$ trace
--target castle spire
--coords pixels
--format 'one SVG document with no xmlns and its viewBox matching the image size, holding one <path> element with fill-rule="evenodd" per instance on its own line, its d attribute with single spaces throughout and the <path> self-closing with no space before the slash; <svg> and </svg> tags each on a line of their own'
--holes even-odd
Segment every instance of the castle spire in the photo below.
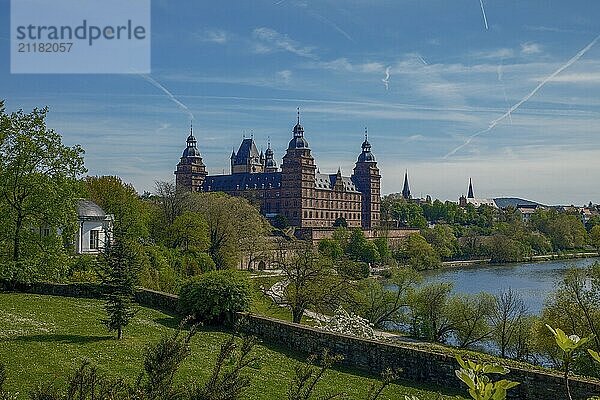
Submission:
<svg viewBox="0 0 600 400">
<path fill-rule="evenodd" d="M 407 170 L 406 170 L 404 179 L 404 183 L 402 193 L 403 198 L 408 200 L 409 199 L 411 198 L 411 194 L 409 186 L 408 175 Z"/>
<path fill-rule="evenodd" d="M 469 185 L 467 198 L 474 198 L 474 195 L 472 183 L 472 179 L 470 177 L 469 179 Z"/>
<path fill-rule="evenodd" d="M 368 140 L 368 131 L 366 126 L 365 128 L 365 142 L 369 141 Z"/>
<path fill-rule="evenodd" d="M 299 107 L 297 107 L 297 123 L 300 124 L 300 114 Z"/>
</svg>

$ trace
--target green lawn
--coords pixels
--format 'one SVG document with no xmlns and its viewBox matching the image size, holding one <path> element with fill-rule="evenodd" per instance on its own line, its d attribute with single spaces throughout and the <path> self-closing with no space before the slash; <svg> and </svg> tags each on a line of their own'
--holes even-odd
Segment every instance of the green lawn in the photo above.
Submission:
<svg viewBox="0 0 600 400">
<path fill-rule="evenodd" d="M 161 312 L 141 307 L 132 322 L 126 329 L 124 341 L 116 341 L 106 330 L 100 321 L 104 316 L 101 301 L 93 300 L 22 294 L 0 293 L 0 360 L 6 365 L 8 374 L 8 390 L 20 392 L 19 399 L 26 399 L 28 391 L 40 384 L 54 381 L 60 382 L 86 358 L 91 361 L 107 374 L 123 376 L 134 382 L 141 369 L 142 351 L 147 344 L 157 340 L 161 335 L 172 332 L 177 323 L 175 319 Z M 288 385 L 292 378 L 295 365 L 304 360 L 306 355 L 293 353 L 271 345 L 261 344 L 254 351 L 261 361 L 246 373 L 252 376 L 252 385 L 247 392 L 247 399 L 284 399 Z M 184 363 L 177 378 L 183 382 L 206 377 L 210 372 L 220 345 L 227 338 L 228 332 L 203 329 L 192 340 L 192 354 Z M 374 378 L 346 368 L 338 368 L 327 373 L 324 380 L 318 387 L 318 392 L 344 391 L 353 399 L 364 399 Z M 416 394 L 423 400 L 436 398 L 436 393 L 429 388 L 411 386 L 391 385 L 384 393 L 383 399 L 404 399 L 404 394 Z M 445 397 L 459 399 L 463 397 Z"/>
</svg>

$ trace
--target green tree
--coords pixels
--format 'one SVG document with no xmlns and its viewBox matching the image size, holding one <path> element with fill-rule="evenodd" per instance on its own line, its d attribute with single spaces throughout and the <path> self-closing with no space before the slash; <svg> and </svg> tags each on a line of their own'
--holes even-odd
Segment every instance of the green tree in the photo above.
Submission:
<svg viewBox="0 0 600 400">
<path fill-rule="evenodd" d="M 395 194 L 386 196 L 382 199 L 381 206 L 382 220 L 385 222 L 391 223 L 398 228 L 403 226 L 406 227 L 423 228 L 428 224 L 423 214 L 423 210 L 417 203 L 404 199 L 401 195 Z"/>
<path fill-rule="evenodd" d="M 103 321 L 110 331 L 116 331 L 119 341 L 123 336 L 123 328 L 128 325 L 136 312 L 133 303 L 135 292 L 135 287 L 141 262 L 140 257 L 140 251 L 135 243 L 131 243 L 117 236 L 114 240 L 108 240 L 99 263 L 102 283 L 108 286 L 109 290 L 106 296 L 106 302 L 105 309 L 107 313 L 107 319 Z"/>
<path fill-rule="evenodd" d="M 133 185 L 123 182 L 122 179 L 116 176 L 89 176 L 85 178 L 85 184 L 89 199 L 93 201 L 101 207 L 106 212 L 114 215 L 115 219 L 114 224 L 114 230 L 118 232 L 123 238 L 134 240 L 148 237 L 149 233 L 148 227 L 150 216 L 150 211 L 148 205 L 140 199 Z"/>
<path fill-rule="evenodd" d="M 379 237 L 373 240 L 373 242 L 379 254 L 382 263 L 387 263 L 389 260 L 391 256 L 391 252 L 388 239 L 385 237 Z"/>
<path fill-rule="evenodd" d="M 570 334 L 577 335 L 581 337 L 592 337 L 591 346 L 596 351 L 600 350 L 600 339 L 598 335 L 600 331 L 600 263 L 595 263 L 592 267 L 585 269 L 579 269 L 573 268 L 567 271 L 556 291 L 549 296 L 541 314 L 541 321 L 552 326 L 562 326 L 564 330 Z M 535 343 L 537 351 L 552 360 L 556 366 L 561 367 L 562 357 L 553 344 L 552 338 L 543 323 L 537 323 L 535 330 Z M 577 357 L 572 362 L 573 369 L 578 372 L 589 373 L 590 367 L 587 357 Z"/>
<path fill-rule="evenodd" d="M 524 244 L 520 242 L 502 234 L 495 234 L 488 238 L 487 243 L 488 250 L 491 257 L 491 261 L 498 263 L 514 262 L 523 260 L 526 255 L 528 255 L 527 250 Z"/>
<path fill-rule="evenodd" d="M 151 237 L 157 242 L 167 245 L 170 241 L 168 234 L 168 230 L 163 229 L 167 226 L 171 226 L 175 220 L 175 218 L 184 212 L 184 204 L 189 193 L 181 188 L 177 188 L 174 182 L 158 181 L 155 184 L 154 194 L 145 199 L 150 211 L 151 216 L 149 226 Z"/>
<path fill-rule="evenodd" d="M 422 229 L 421 234 L 425 239 L 436 251 L 440 258 L 447 260 L 456 257 L 459 252 L 459 244 L 453 230 L 449 225 L 437 224 L 435 227 Z"/>
<path fill-rule="evenodd" d="M 3 277 L 13 281 L 37 279 L 42 277 L 59 280 L 64 274 L 65 261 L 62 241 L 57 234 L 57 229 L 62 229 L 65 234 L 75 230 L 76 214 L 75 210 L 76 198 L 80 197 L 80 187 L 76 180 L 77 176 L 85 172 L 82 147 L 78 146 L 68 147 L 63 144 L 60 134 L 47 128 L 45 120 L 48 112 L 48 108 L 40 109 L 35 108 L 31 113 L 25 113 L 21 110 L 8 114 L 0 111 L 0 215 L 0 262 L 3 266 Z M 48 228 L 49 235 L 45 236 L 42 231 Z M 73 238 L 64 238 L 68 242 Z"/>
<path fill-rule="evenodd" d="M 448 302 L 447 308 L 448 318 L 452 327 L 452 330 L 458 342 L 458 347 L 465 348 L 477 343 L 487 338 L 491 335 L 492 331 L 488 321 L 494 306 L 494 299 L 492 295 L 485 293 L 481 293 L 474 295 L 458 295 L 452 296 Z"/>
<path fill-rule="evenodd" d="M 170 227 L 171 236 L 173 245 L 186 251 L 190 250 L 192 248 L 197 251 L 203 251 L 208 250 L 210 243 L 208 232 L 208 225 L 204 219 L 203 215 L 199 213 L 189 212 L 185 212 L 178 216 L 177 216 Z"/>
<path fill-rule="evenodd" d="M 587 232 L 579 216 L 558 211 L 554 209 L 547 210 L 543 209 L 538 209 L 532 216 L 530 221 L 533 227 L 546 235 L 550 240 L 555 251 L 570 249 L 582 248 L 585 244 L 587 240 Z"/>
<path fill-rule="evenodd" d="M 208 225 L 210 243 L 208 251 L 218 268 L 234 268 L 238 263 L 241 249 L 251 248 L 255 252 L 258 243 L 265 242 L 261 240 L 269 231 L 269 225 L 259 212 L 243 198 L 230 196 L 222 193 L 191 193 L 187 198 L 185 210 L 201 214 Z"/>
<path fill-rule="evenodd" d="M 413 336 L 422 337 L 428 340 L 438 342 L 445 342 L 452 330 L 451 320 L 448 317 L 448 303 L 452 289 L 452 283 L 431 283 L 423 286 L 411 292 L 409 298 L 409 321 Z"/>
<path fill-rule="evenodd" d="M 342 248 L 338 241 L 331 238 L 326 238 L 319 241 L 318 249 L 320 253 L 324 256 L 331 258 L 333 260 L 338 260 L 342 257 L 344 253 Z"/>
<path fill-rule="evenodd" d="M 362 230 L 358 228 L 352 229 L 347 248 L 347 254 L 353 259 L 367 263 L 375 263 L 379 261 L 380 257 L 376 245 L 372 242 L 367 240 Z"/>
<path fill-rule="evenodd" d="M 331 260 L 319 256 L 310 245 L 297 250 L 293 256 L 278 262 L 282 271 L 285 284 L 282 292 L 285 303 L 292 309 L 292 321 L 299 324 L 306 310 L 310 308 L 320 311 L 331 311 L 347 299 L 350 291 L 348 284 L 344 277 L 337 273 Z"/>
<path fill-rule="evenodd" d="M 406 263 L 411 267 L 417 270 L 433 269 L 439 267 L 441 261 L 439 256 L 432 246 L 426 241 L 424 237 L 417 233 L 408 236 L 407 239 L 396 254 L 397 261 Z"/>
<path fill-rule="evenodd" d="M 592 246 L 593 246 L 598 250 L 600 250 L 600 225 L 596 225 L 591 229 L 590 234 L 590 238 Z"/>
<path fill-rule="evenodd" d="M 360 281 L 354 295 L 349 308 L 355 313 L 367 319 L 375 326 L 381 328 L 388 322 L 400 322 L 402 315 L 402 310 L 409 306 L 409 294 L 422 279 L 421 275 L 411 268 L 392 268 L 390 277 L 382 281 L 371 278 Z"/>
</svg>

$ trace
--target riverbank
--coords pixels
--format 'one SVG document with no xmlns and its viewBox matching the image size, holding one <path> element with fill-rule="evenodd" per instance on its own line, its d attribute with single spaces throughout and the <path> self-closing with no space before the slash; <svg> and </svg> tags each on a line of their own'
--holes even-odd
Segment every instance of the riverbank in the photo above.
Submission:
<svg viewBox="0 0 600 400">
<path fill-rule="evenodd" d="M 600 253 L 596 252 L 577 252 L 575 253 L 555 253 L 544 255 L 540 255 L 528 257 L 519 262 L 541 262 L 559 260 L 578 259 L 600 257 Z M 492 264 L 490 257 L 486 259 L 464 260 L 443 261 L 440 269 L 453 268 L 462 268 L 483 266 Z M 495 265 L 512 264 L 514 263 L 493 263 Z"/>
</svg>

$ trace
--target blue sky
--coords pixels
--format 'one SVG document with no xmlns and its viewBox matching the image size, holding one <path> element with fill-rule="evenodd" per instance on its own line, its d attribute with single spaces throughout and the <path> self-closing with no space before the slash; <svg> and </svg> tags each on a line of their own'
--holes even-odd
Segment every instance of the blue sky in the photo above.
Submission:
<svg viewBox="0 0 600 400">
<path fill-rule="evenodd" d="M 268 136 L 280 162 L 295 122 L 296 107 L 300 107 L 307 138 L 322 172 L 341 170 L 349 175 L 359 153 L 365 125 L 382 173 L 384 193 L 400 191 L 404 172 L 408 168 L 413 194 L 455 200 L 467 190 L 468 178 L 472 176 L 477 197 L 518 196 L 550 204 L 600 202 L 600 43 L 596 43 L 578 59 L 544 85 L 509 115 L 505 113 L 600 35 L 599 1 L 483 1 L 489 30 L 485 25 L 479 0 L 312 0 L 194 1 L 152 0 L 152 77 L 166 87 L 194 114 L 194 131 L 210 174 L 228 172 L 231 147 L 238 147 L 243 135 L 253 133 L 258 145 L 265 148 Z M 80 143 L 85 149 L 89 174 L 117 174 L 141 191 L 153 189 L 153 181 L 171 179 L 189 131 L 189 115 L 146 79 L 136 75 L 11 75 L 9 71 L 9 1 L 0 0 L 0 98 L 6 99 L 8 110 L 49 105 L 48 125 L 63 134 L 66 144 Z M 461 145 L 504 115 L 491 129 Z M 387 89 L 383 80 L 389 71 Z"/>
</svg>

